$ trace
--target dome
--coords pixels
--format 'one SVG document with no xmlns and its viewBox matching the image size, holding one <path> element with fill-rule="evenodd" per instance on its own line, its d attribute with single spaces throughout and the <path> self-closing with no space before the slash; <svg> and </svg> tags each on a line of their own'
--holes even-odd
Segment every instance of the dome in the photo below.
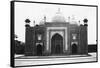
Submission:
<svg viewBox="0 0 100 68">
<path fill-rule="evenodd" d="M 59 9 L 58 11 L 52 19 L 52 22 L 66 22 L 66 19 L 65 18 L 60 11 Z"/>
</svg>

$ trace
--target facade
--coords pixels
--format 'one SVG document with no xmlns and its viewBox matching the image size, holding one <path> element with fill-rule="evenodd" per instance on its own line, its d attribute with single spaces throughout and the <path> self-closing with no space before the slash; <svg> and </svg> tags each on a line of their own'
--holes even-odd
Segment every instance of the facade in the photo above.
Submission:
<svg viewBox="0 0 100 68">
<path fill-rule="evenodd" d="M 52 22 L 46 22 L 46 17 L 44 17 L 44 22 L 40 23 L 42 24 L 36 25 L 33 27 L 32 28 L 29 24 L 29 22 L 25 24 L 27 25 L 24 27 L 26 27 L 25 31 L 26 29 L 25 36 L 25 55 L 27 56 L 31 55 L 35 56 L 39 55 L 37 56 L 42 55 L 42 56 L 57 55 L 62 55 L 81 54 L 79 55 L 84 54 L 88 54 L 88 50 L 87 37 L 87 19 L 84 19 L 84 25 L 78 25 L 75 21 L 71 21 L 67 22 L 66 21 L 62 14 L 59 12 L 58 11 L 54 17 L 53 16 Z M 73 24 L 70 23 L 74 22 L 73 23 Z"/>
</svg>

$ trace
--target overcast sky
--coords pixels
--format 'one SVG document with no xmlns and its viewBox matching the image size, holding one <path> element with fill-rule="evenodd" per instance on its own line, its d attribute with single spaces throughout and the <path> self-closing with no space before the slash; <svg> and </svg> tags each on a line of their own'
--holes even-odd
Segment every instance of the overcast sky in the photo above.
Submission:
<svg viewBox="0 0 100 68">
<path fill-rule="evenodd" d="M 71 18 L 73 15 L 78 23 L 79 19 L 81 23 L 83 23 L 83 19 L 86 18 L 88 19 L 88 44 L 96 44 L 96 7 L 89 7 L 79 6 L 63 5 L 46 4 L 32 3 L 24 3 L 16 2 L 15 5 L 15 34 L 18 35 L 18 40 L 25 42 L 25 19 L 29 18 L 31 22 L 31 26 L 32 25 L 34 20 L 35 20 L 36 24 L 39 24 L 41 20 L 42 20 L 45 15 L 46 17 L 48 22 L 50 22 L 55 14 L 58 10 L 59 7 L 60 9 L 60 10 L 63 16 L 65 17 L 66 21 L 68 21 L 68 17 L 70 16 Z"/>
</svg>

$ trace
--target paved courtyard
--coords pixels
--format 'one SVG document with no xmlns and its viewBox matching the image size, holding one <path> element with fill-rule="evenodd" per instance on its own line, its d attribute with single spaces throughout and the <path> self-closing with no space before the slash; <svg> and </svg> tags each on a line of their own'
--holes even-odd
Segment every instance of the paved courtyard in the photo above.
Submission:
<svg viewBox="0 0 100 68">
<path fill-rule="evenodd" d="M 82 62 L 87 62 L 96 61 L 96 53 L 89 53 L 88 57 L 87 55 L 75 55 L 61 56 L 29 56 L 25 57 L 27 56 L 18 55 L 14 56 L 16 57 L 15 60 L 15 66 L 25 66 L 29 65 L 27 66 L 32 65 L 37 65 L 50 64 L 54 64 L 65 63 L 69 63 Z"/>
</svg>

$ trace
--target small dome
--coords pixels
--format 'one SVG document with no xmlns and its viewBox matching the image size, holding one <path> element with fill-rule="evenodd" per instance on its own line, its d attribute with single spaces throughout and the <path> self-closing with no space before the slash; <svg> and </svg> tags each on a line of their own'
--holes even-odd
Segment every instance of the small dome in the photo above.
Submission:
<svg viewBox="0 0 100 68">
<path fill-rule="evenodd" d="M 65 18 L 60 11 L 60 8 L 58 11 L 52 19 L 52 22 L 66 22 L 66 19 Z"/>
<path fill-rule="evenodd" d="M 71 19 L 70 24 L 79 25 L 79 21 L 78 23 L 74 15 L 72 15 Z"/>
</svg>

